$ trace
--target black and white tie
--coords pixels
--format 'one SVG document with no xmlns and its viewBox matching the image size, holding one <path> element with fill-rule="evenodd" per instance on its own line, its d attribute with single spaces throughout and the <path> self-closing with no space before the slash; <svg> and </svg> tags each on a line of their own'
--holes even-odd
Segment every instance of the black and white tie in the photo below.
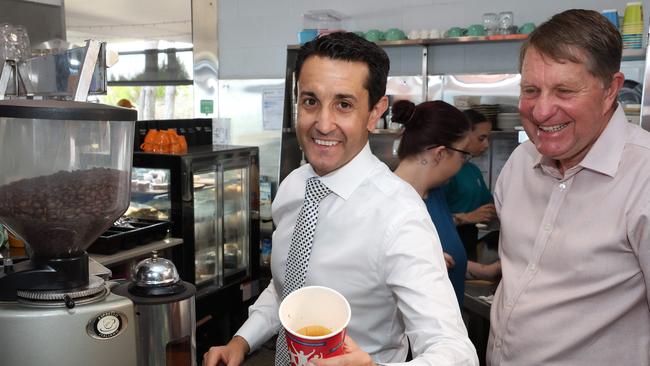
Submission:
<svg viewBox="0 0 650 366">
<path fill-rule="evenodd" d="M 328 195 L 331 191 L 316 177 L 312 177 L 307 180 L 303 205 L 299 213 L 291 240 L 291 245 L 288 254 L 285 275 L 284 289 L 282 295 L 282 300 L 293 291 L 303 287 L 305 280 L 310 257 L 314 234 L 318 217 L 318 209 L 320 201 Z M 281 328 L 276 344 L 276 349 L 275 366 L 286 366 L 290 364 L 290 360 L 286 342 L 284 329 Z"/>
</svg>

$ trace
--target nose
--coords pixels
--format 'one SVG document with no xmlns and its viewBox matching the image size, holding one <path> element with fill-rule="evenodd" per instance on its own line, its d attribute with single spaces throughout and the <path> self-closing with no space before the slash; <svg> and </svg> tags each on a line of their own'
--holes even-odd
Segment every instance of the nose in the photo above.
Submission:
<svg viewBox="0 0 650 366">
<path fill-rule="evenodd" d="M 482 141 L 481 148 L 481 152 L 482 152 L 486 151 L 489 147 L 489 139 L 486 139 Z"/>
<path fill-rule="evenodd" d="M 328 134 L 336 129 L 335 114 L 327 108 L 321 108 L 317 117 L 317 122 L 315 126 L 317 131 L 321 134 L 326 135 Z"/>
<path fill-rule="evenodd" d="M 550 118 L 555 114 L 556 110 L 556 105 L 553 96 L 548 93 L 541 93 L 534 101 L 532 105 L 532 115 L 535 120 L 540 123 L 544 122 Z"/>
</svg>

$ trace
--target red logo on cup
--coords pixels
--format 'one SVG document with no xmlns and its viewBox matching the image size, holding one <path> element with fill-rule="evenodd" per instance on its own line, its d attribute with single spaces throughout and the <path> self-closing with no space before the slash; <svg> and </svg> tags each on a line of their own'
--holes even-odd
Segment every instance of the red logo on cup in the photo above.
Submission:
<svg viewBox="0 0 650 366">
<path fill-rule="evenodd" d="M 280 321 L 285 329 L 287 343 L 291 364 L 295 366 L 306 366 L 309 360 L 333 357 L 343 353 L 343 344 L 346 332 L 346 328 L 351 314 L 349 303 L 341 294 L 327 287 L 314 286 L 300 288 L 288 295 L 281 304 L 279 310 Z"/>
</svg>

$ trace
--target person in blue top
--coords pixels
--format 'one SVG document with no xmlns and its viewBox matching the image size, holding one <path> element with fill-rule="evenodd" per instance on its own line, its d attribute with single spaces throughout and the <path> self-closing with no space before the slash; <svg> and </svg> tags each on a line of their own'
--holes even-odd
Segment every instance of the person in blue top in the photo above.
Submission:
<svg viewBox="0 0 650 366">
<path fill-rule="evenodd" d="M 445 199 L 441 186 L 454 175 L 472 155 L 465 150 L 469 139 L 470 123 L 460 110 L 442 101 L 428 101 L 417 105 L 405 99 L 394 103 L 392 109 L 393 121 L 405 125 L 397 152 L 400 162 L 395 172 L 400 178 L 411 184 L 424 201 L 440 238 L 450 279 L 461 307 L 463 302 L 465 273 L 467 266 L 467 256 Z"/>
<path fill-rule="evenodd" d="M 470 260 L 477 260 L 477 248 L 478 234 L 477 223 L 486 223 L 496 219 L 496 212 L 491 193 L 486 184 L 479 168 L 468 160 L 456 174 L 442 187 L 445 197 L 453 216 L 460 236 Z M 489 147 L 489 135 L 492 128 L 492 123 L 478 111 L 471 109 L 463 111 L 472 126 L 467 147 L 467 151 L 474 157 L 482 155 Z M 498 241 L 498 233 L 490 235 L 482 240 L 491 245 Z"/>
</svg>

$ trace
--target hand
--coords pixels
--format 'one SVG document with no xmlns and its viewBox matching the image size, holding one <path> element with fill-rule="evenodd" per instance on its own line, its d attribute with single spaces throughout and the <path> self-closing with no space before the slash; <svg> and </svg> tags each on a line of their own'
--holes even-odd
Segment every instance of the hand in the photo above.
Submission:
<svg viewBox="0 0 650 366">
<path fill-rule="evenodd" d="M 445 262 L 447 269 L 450 269 L 454 267 L 455 266 L 455 262 L 452 256 L 448 254 L 445 252 L 443 252 L 443 257 L 444 255 Z"/>
<path fill-rule="evenodd" d="M 376 365 L 369 355 L 361 349 L 359 347 L 349 336 L 346 335 L 344 343 L 344 353 L 343 355 L 325 359 L 313 359 L 309 361 L 311 365 L 316 366 L 376 366 Z"/>
<path fill-rule="evenodd" d="M 211 347 L 208 352 L 205 353 L 203 357 L 203 366 L 216 366 L 220 365 L 233 366 L 239 366 L 243 361 L 250 348 L 247 342 L 243 337 L 236 336 L 225 346 L 221 346 Z"/>
<path fill-rule="evenodd" d="M 486 204 L 469 213 L 464 213 L 456 214 L 456 218 L 460 221 L 461 224 L 476 223 L 488 222 L 496 218 L 496 209 L 494 204 Z"/>
<path fill-rule="evenodd" d="M 483 264 L 472 261 L 468 261 L 467 266 L 467 271 L 474 279 L 497 280 L 501 275 L 501 264 L 499 259 L 495 262 L 490 264 Z"/>
</svg>

